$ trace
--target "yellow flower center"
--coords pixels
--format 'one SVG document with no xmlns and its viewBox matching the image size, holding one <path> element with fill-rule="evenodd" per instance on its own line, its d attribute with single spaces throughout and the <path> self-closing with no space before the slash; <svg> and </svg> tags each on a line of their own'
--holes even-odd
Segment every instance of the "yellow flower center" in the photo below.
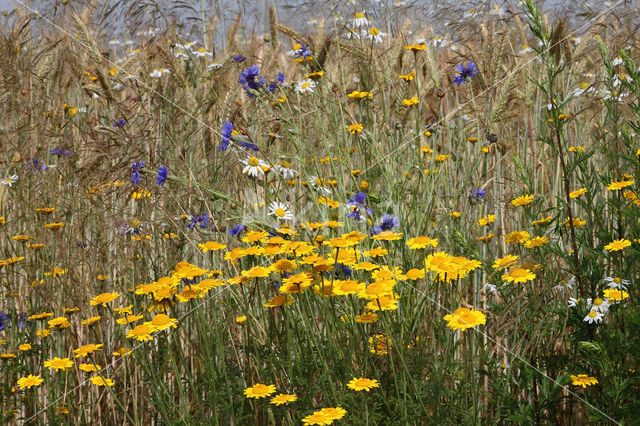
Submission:
<svg viewBox="0 0 640 426">
<path fill-rule="evenodd" d="M 306 89 L 309 85 L 311 83 L 307 82 L 304 82 L 301 87 L 304 89 Z"/>
<path fill-rule="evenodd" d="M 379 31 L 378 29 L 374 27 L 369 30 L 369 34 L 373 36 L 378 35 L 379 35 Z"/>
<path fill-rule="evenodd" d="M 597 298 L 595 299 L 594 299 L 593 303 L 595 306 L 599 306 L 603 304 L 604 302 L 605 301 L 601 298 Z"/>
<path fill-rule="evenodd" d="M 285 215 L 285 210 L 281 208 L 277 208 L 275 211 L 275 214 L 279 217 L 284 217 Z"/>
<path fill-rule="evenodd" d="M 591 311 L 588 316 L 591 318 L 596 318 L 598 316 L 597 313 L 598 312 L 592 311 Z"/>
<path fill-rule="evenodd" d="M 357 18 L 364 18 L 364 14 L 360 12 L 356 13 L 355 13 L 354 17 Z"/>
<path fill-rule="evenodd" d="M 248 165 L 255 167 L 259 165 L 259 160 L 255 157 L 252 156 L 248 161 Z"/>
<path fill-rule="evenodd" d="M 619 284 L 621 283 L 621 279 L 619 277 L 615 277 L 613 280 L 614 283 Z"/>
</svg>

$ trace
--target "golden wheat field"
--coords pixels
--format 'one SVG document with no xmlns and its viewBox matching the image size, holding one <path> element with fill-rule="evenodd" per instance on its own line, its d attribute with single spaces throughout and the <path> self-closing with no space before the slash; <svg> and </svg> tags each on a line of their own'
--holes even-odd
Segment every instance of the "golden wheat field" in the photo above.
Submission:
<svg viewBox="0 0 640 426">
<path fill-rule="evenodd" d="M 640 419 L 640 290 L 640 206 L 635 179 L 640 177 L 640 106 L 639 7 L 633 2 L 441 2 L 348 0 L 280 2 L 54 0 L 46 2 L 14 0 L 0 18 L 0 424 L 211 425 L 374 425 L 637 424 Z"/>
</svg>

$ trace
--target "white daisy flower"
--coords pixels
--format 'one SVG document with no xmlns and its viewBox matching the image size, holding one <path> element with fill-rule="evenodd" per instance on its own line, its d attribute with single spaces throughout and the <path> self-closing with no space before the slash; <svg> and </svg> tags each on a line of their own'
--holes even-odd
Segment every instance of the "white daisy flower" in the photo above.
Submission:
<svg viewBox="0 0 640 426">
<path fill-rule="evenodd" d="M 482 290 L 486 291 L 488 293 L 496 293 L 497 291 L 497 287 L 494 285 L 488 282 L 484 284 L 481 289 Z"/>
<path fill-rule="evenodd" d="M 380 32 L 377 28 L 373 27 L 368 30 L 362 30 L 362 34 L 369 40 L 373 40 L 376 43 L 382 43 L 383 39 L 383 37 L 387 35 L 386 33 Z"/>
<path fill-rule="evenodd" d="M 164 73 L 170 73 L 170 70 L 162 68 L 156 68 L 151 74 L 150 72 L 150 77 L 155 78 L 161 78 Z"/>
<path fill-rule="evenodd" d="M 521 50 L 519 51 L 519 55 L 523 55 L 527 53 L 532 52 L 533 50 L 532 48 L 526 45 L 523 45 Z"/>
<path fill-rule="evenodd" d="M 591 310 L 589 314 L 585 317 L 583 321 L 589 323 L 589 324 L 598 323 L 602 322 L 602 320 L 604 316 L 605 315 L 595 310 Z"/>
<path fill-rule="evenodd" d="M 243 171 L 244 174 L 255 177 L 263 176 L 266 170 L 270 170 L 268 164 L 261 160 L 253 156 L 249 156 L 246 160 L 241 160 L 241 164 L 245 164 Z"/>
<path fill-rule="evenodd" d="M 579 301 L 580 300 L 573 297 L 570 297 L 568 300 L 568 307 L 576 307 Z"/>
<path fill-rule="evenodd" d="M 347 29 L 347 31 L 344 35 L 345 38 L 350 39 L 360 39 L 361 37 L 360 32 L 351 29 Z"/>
<path fill-rule="evenodd" d="M 208 56 L 212 58 L 213 57 L 213 53 L 206 50 L 207 49 L 201 48 L 197 50 L 192 52 L 196 57 L 204 57 Z"/>
<path fill-rule="evenodd" d="M 590 310 L 594 310 L 600 313 L 604 314 L 607 312 L 610 305 L 607 299 L 598 297 L 592 300 L 591 298 L 587 299 L 587 303 L 590 307 Z"/>
<path fill-rule="evenodd" d="M 323 180 L 318 177 L 314 176 L 311 176 L 309 180 L 312 187 L 317 191 L 326 195 L 330 194 L 331 190 L 323 185 Z"/>
<path fill-rule="evenodd" d="M 362 12 L 358 12 L 356 13 L 355 13 L 353 18 L 351 21 L 352 26 L 357 28 L 364 27 L 368 25 L 369 25 L 369 21 Z"/>
<path fill-rule="evenodd" d="M 612 65 L 615 66 L 623 64 L 623 58 L 622 60 L 621 56 L 617 56 L 612 62 Z"/>
<path fill-rule="evenodd" d="M 178 51 L 174 53 L 174 56 L 177 58 L 188 59 L 188 55 L 182 51 Z"/>
<path fill-rule="evenodd" d="M 290 210 L 281 202 L 272 202 L 269 206 L 269 211 L 268 215 L 272 215 L 281 220 L 292 220 L 294 216 Z"/>
<path fill-rule="evenodd" d="M 296 89 L 297 93 L 313 93 L 313 89 L 316 87 L 316 83 L 312 80 L 307 78 L 297 82 Z"/>
<path fill-rule="evenodd" d="M 110 46 L 116 46 L 121 45 L 121 42 L 117 39 L 113 38 L 115 39 L 110 40 L 109 43 Z"/>
<path fill-rule="evenodd" d="M 0 184 L 9 186 L 10 188 L 14 182 L 15 183 L 18 179 L 19 178 L 17 174 L 15 174 L 11 176 L 0 180 Z"/>
<path fill-rule="evenodd" d="M 629 280 L 622 279 L 618 277 L 605 277 L 604 280 L 608 287 L 618 289 L 627 290 L 627 286 L 631 283 L 630 282 Z"/>
<path fill-rule="evenodd" d="M 283 163 L 284 164 L 274 166 L 275 170 L 279 173 L 281 174 L 284 179 L 293 179 L 298 173 L 298 172 L 288 167 L 288 165 Z"/>
<path fill-rule="evenodd" d="M 208 65 L 207 65 L 206 69 L 209 71 L 216 69 L 218 69 L 222 67 L 222 64 L 216 63 L 212 63 Z"/>
</svg>

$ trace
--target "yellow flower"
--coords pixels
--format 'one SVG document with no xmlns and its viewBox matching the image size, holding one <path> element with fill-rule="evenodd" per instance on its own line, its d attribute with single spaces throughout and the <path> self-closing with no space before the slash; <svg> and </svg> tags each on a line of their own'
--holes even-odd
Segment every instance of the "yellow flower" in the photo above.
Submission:
<svg viewBox="0 0 640 426">
<path fill-rule="evenodd" d="M 410 249 L 422 249 L 428 246 L 435 248 L 438 246 L 438 239 L 432 239 L 428 237 L 424 236 L 419 236 L 409 239 L 406 243 Z"/>
<path fill-rule="evenodd" d="M 26 388 L 36 387 L 40 385 L 44 380 L 39 376 L 35 376 L 30 374 L 26 377 L 21 377 L 23 378 L 18 379 L 17 383 L 18 387 L 22 390 Z"/>
<path fill-rule="evenodd" d="M 346 386 L 351 389 L 356 391 L 360 391 L 364 390 L 368 392 L 373 388 L 379 388 L 379 383 L 376 379 L 360 378 L 353 378 Z"/>
<path fill-rule="evenodd" d="M 372 93 L 365 91 L 361 92 L 356 90 L 355 90 L 347 95 L 350 99 L 354 99 L 358 100 L 367 98 L 370 99 L 373 97 Z"/>
<path fill-rule="evenodd" d="M 569 197 L 572 198 L 577 198 L 587 192 L 587 190 L 586 188 L 582 188 L 575 191 L 569 193 Z"/>
<path fill-rule="evenodd" d="M 48 229 L 54 230 L 59 229 L 65 226 L 65 224 L 63 223 L 51 223 L 43 225 L 43 228 Z"/>
<path fill-rule="evenodd" d="M 128 332 L 126 336 L 128 338 L 133 338 L 139 340 L 137 341 L 142 341 L 153 340 L 153 336 L 151 334 L 156 330 L 151 326 L 146 324 L 142 324 L 137 326 L 133 329 Z"/>
<path fill-rule="evenodd" d="M 48 321 L 48 324 L 49 328 L 56 329 L 61 329 L 66 328 L 70 326 L 70 324 L 66 317 L 57 317 L 53 319 Z"/>
<path fill-rule="evenodd" d="M 359 124 L 356 123 L 349 125 L 347 129 L 348 132 L 353 135 L 357 133 L 361 133 L 364 127 L 362 124 Z"/>
<path fill-rule="evenodd" d="M 625 239 L 621 239 L 619 240 L 615 240 L 605 246 L 604 249 L 611 252 L 623 250 L 625 248 L 631 246 L 631 241 Z"/>
<path fill-rule="evenodd" d="M 607 190 L 616 191 L 624 188 L 633 184 L 634 184 L 634 179 L 629 179 L 631 180 L 615 181 L 611 182 L 607 187 Z"/>
<path fill-rule="evenodd" d="M 90 301 L 90 305 L 93 306 L 99 305 L 106 306 L 106 304 L 116 299 L 120 296 L 120 294 L 116 292 L 112 293 L 103 293 L 95 297 Z"/>
<path fill-rule="evenodd" d="M 312 414 L 303 418 L 302 421 L 304 426 L 319 425 L 328 425 L 334 422 L 326 416 L 326 415 L 319 411 L 317 411 Z"/>
<path fill-rule="evenodd" d="M 518 197 L 512 200 L 510 203 L 513 207 L 524 206 L 526 206 L 532 203 L 533 199 L 533 195 L 527 195 L 519 197 Z"/>
<path fill-rule="evenodd" d="M 425 50 L 426 48 L 426 43 L 419 43 L 421 44 L 411 45 L 406 45 L 405 44 L 404 49 L 416 52 L 419 51 Z"/>
<path fill-rule="evenodd" d="M 267 385 L 258 383 L 253 386 L 245 389 L 244 394 L 247 398 L 252 398 L 257 399 L 267 397 L 271 395 L 276 392 L 276 385 Z"/>
<path fill-rule="evenodd" d="M 358 323 L 372 323 L 378 320 L 378 314 L 370 312 L 366 312 L 364 313 L 355 317 L 355 321 Z"/>
<path fill-rule="evenodd" d="M 586 225 L 586 220 L 582 219 L 579 217 L 575 217 L 571 222 L 571 224 L 575 227 L 580 227 Z M 562 224 L 568 227 L 571 226 L 570 223 L 569 218 L 567 218 L 560 224 Z"/>
<path fill-rule="evenodd" d="M 263 306 L 270 308 L 289 305 L 295 302 L 295 298 L 294 300 L 291 296 L 285 295 L 280 295 L 272 298 L 267 301 Z"/>
<path fill-rule="evenodd" d="M 215 241 L 209 241 L 204 244 L 198 244 L 198 247 L 205 253 L 209 251 L 215 251 L 224 249 L 227 247 L 225 244 L 221 244 Z"/>
<path fill-rule="evenodd" d="M 148 190 L 144 188 L 138 188 L 131 195 L 133 199 L 137 200 L 147 198 L 151 196 L 151 192 Z"/>
<path fill-rule="evenodd" d="M 400 75 L 398 76 L 399 78 L 408 82 L 413 80 L 416 74 L 413 71 L 408 74 L 404 75 Z"/>
<path fill-rule="evenodd" d="M 505 236 L 505 242 L 510 243 L 521 243 L 525 242 L 530 239 L 530 235 L 528 232 L 524 231 L 515 231 L 510 233 Z"/>
<path fill-rule="evenodd" d="M 103 386 L 111 387 L 115 385 L 115 384 L 111 379 L 98 376 L 90 378 L 91 383 L 92 383 L 100 387 Z"/>
<path fill-rule="evenodd" d="M 502 275 L 501 279 L 508 282 L 523 283 L 535 279 L 536 275 L 526 268 L 519 267 L 513 269 L 506 274 Z"/>
<path fill-rule="evenodd" d="M 477 223 L 481 227 L 485 226 L 496 221 L 496 216 L 491 214 L 488 215 L 479 219 Z"/>
<path fill-rule="evenodd" d="M 296 401 L 299 398 L 294 394 L 279 394 L 275 396 L 270 400 L 270 404 L 274 404 L 278 406 L 292 402 Z"/>
<path fill-rule="evenodd" d="M 79 364 L 78 367 L 81 370 L 87 372 L 96 372 L 100 370 L 101 370 L 101 366 L 94 364 L 82 363 L 84 364 Z"/>
<path fill-rule="evenodd" d="M 31 349 L 32 348 L 31 344 L 27 343 L 25 343 L 20 345 L 19 344 L 18 349 L 21 351 L 27 351 Z"/>
<path fill-rule="evenodd" d="M 81 321 L 81 325 L 84 325 L 89 326 L 94 324 L 100 320 L 101 320 L 101 316 L 94 316 Z"/>
<path fill-rule="evenodd" d="M 93 353 L 94 352 L 100 350 L 100 348 L 104 345 L 102 344 L 88 344 L 72 351 L 74 352 L 76 358 L 82 356 L 86 356 Z"/>
<path fill-rule="evenodd" d="M 447 324 L 448 327 L 454 330 L 460 329 L 462 331 L 486 323 L 486 316 L 480 311 L 478 311 L 461 307 L 455 310 L 453 314 L 445 315 L 444 320 L 448 322 Z"/>
<path fill-rule="evenodd" d="M 548 243 L 548 239 L 544 236 L 540 236 L 532 238 L 528 242 L 527 240 L 524 244 L 526 248 L 532 248 L 539 247 Z"/>
<path fill-rule="evenodd" d="M 404 106 L 410 106 L 408 107 L 415 105 L 419 103 L 419 101 L 417 97 L 411 97 L 413 98 L 405 99 L 402 102 L 403 107 Z"/>
<path fill-rule="evenodd" d="M 235 320 L 237 324 L 243 324 L 247 321 L 247 317 L 244 315 L 240 316 L 237 316 Z"/>
<path fill-rule="evenodd" d="M 578 386 L 582 386 L 584 388 L 598 383 L 598 380 L 594 377 L 587 376 L 586 374 L 580 374 L 578 375 L 571 375 L 572 385 Z"/>
<path fill-rule="evenodd" d="M 609 288 L 611 289 L 605 289 L 603 292 L 605 297 L 609 299 L 609 301 L 618 302 L 628 298 L 629 296 L 628 292 L 618 289 L 613 289 Z"/>
<path fill-rule="evenodd" d="M 379 355 L 384 355 L 388 354 L 388 352 L 393 346 L 391 338 L 386 337 L 384 334 L 376 334 L 368 338 L 371 353 Z"/>
<path fill-rule="evenodd" d="M 389 241 L 400 240 L 402 237 L 402 233 L 396 233 L 392 231 L 388 230 L 385 230 L 376 235 L 372 237 L 372 239 L 382 241 Z"/>
<path fill-rule="evenodd" d="M 496 259 L 492 267 L 497 270 L 505 269 L 506 268 L 512 265 L 520 257 L 517 255 L 508 255 L 502 258 Z"/>
<path fill-rule="evenodd" d="M 324 408 L 318 411 L 321 413 L 325 415 L 328 419 L 332 421 L 341 419 L 347 412 L 347 411 L 340 407 L 335 407 L 337 408 Z"/>
<path fill-rule="evenodd" d="M 69 358 L 60 358 L 56 357 L 52 359 L 45 361 L 44 366 L 46 368 L 54 369 L 57 371 L 61 370 L 66 371 L 73 365 L 73 361 Z"/>
</svg>

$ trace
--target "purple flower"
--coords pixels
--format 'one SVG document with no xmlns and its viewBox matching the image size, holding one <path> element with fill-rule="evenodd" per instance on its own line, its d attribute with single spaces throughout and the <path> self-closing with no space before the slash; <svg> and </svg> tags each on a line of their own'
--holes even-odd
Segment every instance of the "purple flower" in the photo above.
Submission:
<svg viewBox="0 0 640 426">
<path fill-rule="evenodd" d="M 209 218 L 208 213 L 205 212 L 203 215 L 195 215 L 190 217 L 190 222 L 191 223 L 187 224 L 187 228 L 191 230 L 192 229 L 197 225 L 199 224 L 201 229 L 207 229 L 209 226 Z"/>
<path fill-rule="evenodd" d="M 254 144 L 249 142 L 243 141 L 238 141 L 238 144 L 243 147 L 255 151 L 259 151 L 259 148 Z"/>
<path fill-rule="evenodd" d="M 243 62 L 247 59 L 246 58 L 240 55 L 237 55 L 232 57 L 233 60 L 239 63 Z"/>
<path fill-rule="evenodd" d="M 472 77 L 476 76 L 478 72 L 474 62 L 470 61 L 465 68 L 463 63 L 458 64 L 454 69 L 459 73 L 453 76 L 453 80 L 456 85 L 459 85 L 464 83 L 471 79 Z"/>
<path fill-rule="evenodd" d="M 163 186 L 167 178 L 167 176 L 168 170 L 166 166 L 163 165 L 159 167 L 156 178 L 156 183 L 157 181 L 158 186 Z"/>
<path fill-rule="evenodd" d="M 359 192 L 352 198 L 347 200 L 347 205 L 352 207 L 352 211 L 346 216 L 355 220 L 360 220 L 362 217 L 362 213 L 364 212 L 369 215 L 373 215 L 373 211 L 365 203 L 367 194 L 363 192 Z"/>
<path fill-rule="evenodd" d="M 50 151 L 50 155 L 53 156 L 64 156 L 66 157 L 71 155 L 72 153 L 72 151 L 63 149 L 62 147 L 57 147 L 51 150 Z"/>
<path fill-rule="evenodd" d="M 116 121 L 113 123 L 113 126 L 117 128 L 121 128 L 125 126 L 127 122 L 126 121 L 125 119 L 121 119 Z"/>
<path fill-rule="evenodd" d="M 283 84 L 286 78 L 284 74 L 282 72 L 278 72 L 278 73 L 274 81 L 267 86 L 267 90 L 272 93 L 273 93 L 278 86 L 279 85 Z"/>
<path fill-rule="evenodd" d="M 139 184 L 141 180 L 141 175 L 140 171 L 145 165 L 145 161 L 140 161 L 142 162 L 134 162 L 132 165 L 132 172 L 131 183 L 135 185 Z"/>
<path fill-rule="evenodd" d="M 481 202 L 484 197 L 485 197 L 486 193 L 487 192 L 483 189 L 474 189 L 471 193 L 469 197 L 470 201 Z"/>
<path fill-rule="evenodd" d="M 383 214 L 382 223 L 373 227 L 372 230 L 372 234 L 376 235 L 384 231 L 390 230 L 395 227 L 399 225 L 399 218 L 394 215 L 390 215 L 386 214 Z"/>
<path fill-rule="evenodd" d="M 301 47 L 294 51 L 294 58 L 298 59 L 301 58 L 305 59 L 311 56 L 311 52 L 305 44 L 300 41 L 297 43 L 301 45 Z"/>
<path fill-rule="evenodd" d="M 245 228 L 243 224 L 241 223 L 236 226 L 228 230 L 228 234 L 234 236 L 235 236 L 239 235 L 243 233 Z"/>
<path fill-rule="evenodd" d="M 2 311 L 0 311 L 0 331 L 4 330 L 6 325 L 9 321 L 10 319 L 10 317 Z"/>
<path fill-rule="evenodd" d="M 252 65 L 244 70 L 240 73 L 240 75 L 238 82 L 242 85 L 246 93 L 249 97 L 255 96 L 249 91 L 252 90 L 257 91 L 265 86 L 266 81 L 264 77 L 260 73 L 260 67 L 256 65 Z"/>
<path fill-rule="evenodd" d="M 31 169 L 32 172 L 40 171 L 44 171 L 49 167 L 44 162 L 36 158 L 28 162 L 26 167 L 27 169 Z"/>
<path fill-rule="evenodd" d="M 222 136 L 222 140 L 219 147 L 219 150 L 224 151 L 227 149 L 231 139 L 232 132 L 234 128 L 234 124 L 229 121 L 227 121 L 223 123 L 221 131 Z"/>
</svg>

